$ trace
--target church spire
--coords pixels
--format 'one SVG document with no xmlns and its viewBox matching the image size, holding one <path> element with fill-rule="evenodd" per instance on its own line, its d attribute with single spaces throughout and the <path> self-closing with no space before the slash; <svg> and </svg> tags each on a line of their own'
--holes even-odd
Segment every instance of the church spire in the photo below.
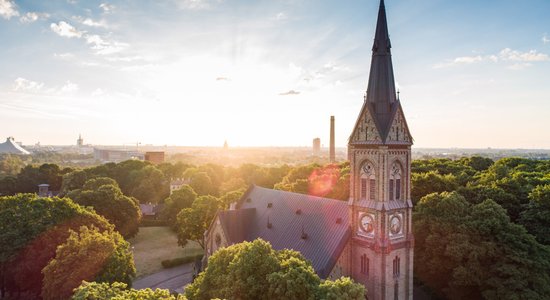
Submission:
<svg viewBox="0 0 550 300">
<path fill-rule="evenodd" d="M 366 100 L 372 109 L 373 116 L 381 131 L 381 135 L 385 135 L 390 125 L 391 113 L 394 105 L 397 100 L 391 55 L 391 44 L 389 36 L 384 0 L 381 0 L 378 15 L 375 37 L 372 49 L 372 56 L 370 73 L 367 91 Z"/>
</svg>

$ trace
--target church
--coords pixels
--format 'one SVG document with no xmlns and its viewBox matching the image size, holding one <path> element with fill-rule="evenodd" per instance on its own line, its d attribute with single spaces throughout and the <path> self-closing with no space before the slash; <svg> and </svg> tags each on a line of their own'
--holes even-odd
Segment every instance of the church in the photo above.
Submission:
<svg viewBox="0 0 550 300">
<path fill-rule="evenodd" d="M 395 85 L 391 55 L 391 49 L 384 1 L 381 0 L 379 10 L 373 47 L 368 86 L 362 107 L 348 142 L 348 158 L 351 166 L 350 187 L 350 198 L 348 202 L 252 186 L 229 210 L 218 212 L 206 235 L 206 257 L 210 256 L 219 248 L 241 242 L 261 238 L 271 243 L 274 249 L 293 249 L 302 253 L 311 262 L 320 278 L 331 279 L 347 276 L 366 286 L 368 299 L 413 299 L 413 272 L 414 240 L 412 232 L 412 212 L 410 171 L 412 139 Z"/>
</svg>

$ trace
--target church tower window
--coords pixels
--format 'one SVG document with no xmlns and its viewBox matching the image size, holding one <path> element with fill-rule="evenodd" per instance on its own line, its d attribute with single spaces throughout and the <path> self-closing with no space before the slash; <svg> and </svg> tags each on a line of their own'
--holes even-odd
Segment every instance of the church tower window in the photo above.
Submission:
<svg viewBox="0 0 550 300">
<path fill-rule="evenodd" d="M 402 174 L 402 170 L 401 166 L 397 163 L 393 163 L 390 174 L 389 185 L 389 200 L 398 200 L 402 199 L 401 194 L 402 189 L 401 186 L 402 182 L 401 178 Z"/>
<path fill-rule="evenodd" d="M 375 196 L 376 186 L 376 176 L 373 165 L 368 162 L 363 165 L 361 172 L 360 181 L 360 195 L 361 199 L 366 200 L 375 200 L 376 194 Z"/>
<path fill-rule="evenodd" d="M 365 275 L 368 275 L 369 271 L 369 267 L 370 263 L 369 258 L 367 258 L 366 254 L 363 254 L 361 257 L 361 273 Z"/>
<path fill-rule="evenodd" d="M 399 277 L 400 273 L 400 259 L 397 255 L 393 261 L 393 273 L 394 277 Z"/>
</svg>

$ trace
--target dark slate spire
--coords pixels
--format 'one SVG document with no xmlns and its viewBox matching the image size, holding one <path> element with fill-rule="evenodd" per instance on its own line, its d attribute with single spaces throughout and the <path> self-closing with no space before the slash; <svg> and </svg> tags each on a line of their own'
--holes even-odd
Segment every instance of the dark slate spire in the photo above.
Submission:
<svg viewBox="0 0 550 300">
<path fill-rule="evenodd" d="M 391 112 L 396 101 L 396 93 L 391 55 L 391 45 L 389 37 L 384 1 L 381 0 L 379 10 L 375 36 L 372 52 L 372 59 L 366 98 L 380 131 L 381 136 L 385 136 L 390 125 Z"/>
</svg>

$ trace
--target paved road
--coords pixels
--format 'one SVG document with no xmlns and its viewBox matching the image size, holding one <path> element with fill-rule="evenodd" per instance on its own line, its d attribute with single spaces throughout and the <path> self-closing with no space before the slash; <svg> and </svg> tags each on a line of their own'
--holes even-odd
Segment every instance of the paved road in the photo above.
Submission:
<svg viewBox="0 0 550 300">
<path fill-rule="evenodd" d="M 167 269 L 157 273 L 146 276 L 134 281 L 132 287 L 136 289 L 143 289 L 148 288 L 155 289 L 157 288 L 166 289 L 180 293 L 184 292 L 183 291 L 183 287 L 192 281 L 193 265 L 195 264 L 193 263 L 183 265 Z"/>
</svg>

